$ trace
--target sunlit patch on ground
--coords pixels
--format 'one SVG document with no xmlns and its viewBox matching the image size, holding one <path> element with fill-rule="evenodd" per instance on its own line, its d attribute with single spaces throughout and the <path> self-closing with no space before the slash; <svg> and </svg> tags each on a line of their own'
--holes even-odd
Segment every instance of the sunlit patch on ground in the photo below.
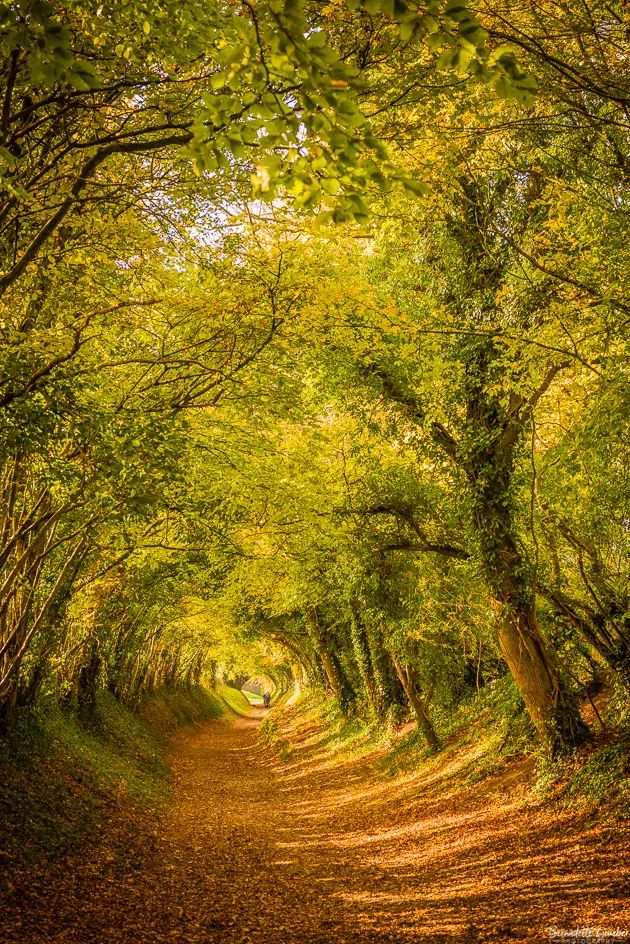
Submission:
<svg viewBox="0 0 630 944">
<path fill-rule="evenodd" d="M 526 802 L 533 766 L 526 758 L 506 763 L 481 781 L 471 783 L 469 775 L 488 750 L 488 740 L 451 748 L 394 777 L 385 768 L 390 744 L 367 739 L 345 742 L 311 717 L 305 721 L 296 708 L 280 714 L 279 736 L 291 744 L 289 760 L 259 736 L 260 708 L 250 716 L 177 735 L 171 751 L 174 790 L 172 800 L 153 824 L 131 818 L 110 826 L 88 855 L 63 862 L 52 875 L 31 876 L 29 895 L 13 911 L 15 934 L 0 939 L 13 944 L 151 944 L 168 940 L 188 944 L 455 944 L 548 941 L 548 928 L 628 928 L 622 886 L 629 878 L 627 830 L 620 824 L 594 823 L 590 829 L 573 813 Z M 133 860 L 116 850 L 133 846 Z"/>
</svg>

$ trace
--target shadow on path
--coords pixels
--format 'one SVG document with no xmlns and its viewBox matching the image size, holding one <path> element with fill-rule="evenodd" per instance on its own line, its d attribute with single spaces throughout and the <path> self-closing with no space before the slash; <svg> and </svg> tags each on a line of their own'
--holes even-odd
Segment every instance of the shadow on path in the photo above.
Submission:
<svg viewBox="0 0 630 944">
<path fill-rule="evenodd" d="M 284 764 L 260 742 L 257 729 L 265 710 L 254 708 L 251 716 L 177 735 L 172 744 L 173 796 L 158 822 L 142 815 L 113 824 L 100 843 L 57 869 L 42 895 L 41 887 L 22 890 L 0 940 L 12 944 L 312 944 L 359 944 L 363 942 L 445 944 L 480 941 L 546 941 L 548 926 L 624 928 L 621 854 L 619 829 L 602 826 L 588 833 L 566 814 L 552 818 L 548 811 L 519 808 L 519 765 L 497 782 L 488 780 L 465 792 L 455 790 L 446 770 L 440 777 L 418 774 L 385 782 L 368 760 L 337 760 L 315 739 L 293 731 L 294 751 Z"/>
</svg>

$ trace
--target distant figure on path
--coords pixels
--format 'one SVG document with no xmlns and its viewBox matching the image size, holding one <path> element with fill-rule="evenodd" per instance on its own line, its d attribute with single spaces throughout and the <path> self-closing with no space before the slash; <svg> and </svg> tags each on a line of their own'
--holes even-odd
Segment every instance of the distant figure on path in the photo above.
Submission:
<svg viewBox="0 0 630 944">
<path fill-rule="evenodd" d="M 270 708 L 271 696 L 269 692 L 265 692 L 263 696 L 263 701 L 265 709 L 266 708 Z"/>
</svg>

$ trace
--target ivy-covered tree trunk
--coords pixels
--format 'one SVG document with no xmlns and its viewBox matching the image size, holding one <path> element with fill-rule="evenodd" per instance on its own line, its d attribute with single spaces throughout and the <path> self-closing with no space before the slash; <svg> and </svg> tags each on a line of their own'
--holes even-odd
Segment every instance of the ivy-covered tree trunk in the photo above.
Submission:
<svg viewBox="0 0 630 944">
<path fill-rule="evenodd" d="M 315 649 L 320 660 L 325 674 L 328 689 L 337 697 L 344 712 L 352 700 L 353 694 L 349 683 L 343 672 L 331 646 L 329 636 L 321 620 L 316 607 L 308 607 L 306 614 L 307 627 Z"/>
<path fill-rule="evenodd" d="M 381 719 L 384 713 L 382 700 L 379 698 L 374 678 L 374 674 L 366 626 L 362 618 L 357 605 L 353 604 L 351 608 L 351 635 L 355 660 L 358 666 L 367 701 L 376 718 Z"/>
<path fill-rule="evenodd" d="M 367 626 L 368 643 L 370 651 L 375 682 L 377 690 L 377 695 L 383 706 L 383 714 L 386 715 L 393 711 L 395 715 L 400 715 L 402 709 L 406 707 L 407 700 L 406 695 L 385 643 L 385 624 L 372 621 Z"/>
<path fill-rule="evenodd" d="M 552 646 L 543 636 L 536 616 L 535 585 L 531 568 L 524 552 L 520 549 L 514 515 L 514 473 L 515 451 L 532 419 L 535 408 L 565 364 L 561 361 L 548 363 L 537 388 L 528 396 L 522 394 L 506 370 L 501 344 L 493 337 L 472 336 L 463 341 L 461 354 L 464 365 L 463 390 L 466 413 L 465 433 L 460 443 L 450 442 L 451 455 L 466 474 L 472 491 L 473 523 L 480 545 L 486 581 L 496 619 L 497 640 L 502 654 L 521 693 L 530 716 L 540 736 L 553 756 L 569 751 L 588 739 L 589 731 L 581 718 L 576 700 L 559 675 Z M 484 282 L 477 281 L 478 298 L 486 309 L 488 319 L 494 321 L 499 317 L 484 287 L 498 288 L 505 262 L 488 256 L 479 217 L 480 205 L 477 187 L 472 183 L 468 189 L 465 216 L 467 224 L 461 235 L 461 244 L 471 262 L 478 266 Z"/>
<path fill-rule="evenodd" d="M 496 378 L 497 351 L 491 338 L 469 340 L 462 353 L 466 363 L 465 394 L 467 421 L 465 435 L 460 442 L 440 423 L 428 423 L 433 440 L 466 475 L 473 503 L 472 522 L 481 548 L 484 574 L 495 612 L 499 647 L 521 693 L 535 727 L 553 755 L 569 751 L 589 738 L 588 728 L 581 719 L 576 699 L 564 684 L 556 666 L 552 647 L 543 637 L 536 616 L 535 589 L 527 559 L 519 548 L 512 507 L 514 449 L 522 434 L 534 404 L 548 387 L 556 372 L 552 369 L 531 399 L 524 400 L 514 395 L 508 411 L 491 391 Z M 399 388 L 389 375 L 380 373 L 386 393 L 423 426 L 428 419 L 422 404 Z"/>
<path fill-rule="evenodd" d="M 510 456 L 497 449 L 486 454 L 485 461 L 474 473 L 475 499 L 474 521 L 480 543 L 486 579 L 496 620 L 497 638 L 502 655 L 521 693 L 530 716 L 541 738 L 553 755 L 564 753 L 584 742 L 588 736 L 588 730 L 581 718 L 576 700 L 559 675 L 552 648 L 543 636 L 537 619 L 534 589 L 528 562 L 517 546 L 510 499 L 511 469 Z"/>
</svg>

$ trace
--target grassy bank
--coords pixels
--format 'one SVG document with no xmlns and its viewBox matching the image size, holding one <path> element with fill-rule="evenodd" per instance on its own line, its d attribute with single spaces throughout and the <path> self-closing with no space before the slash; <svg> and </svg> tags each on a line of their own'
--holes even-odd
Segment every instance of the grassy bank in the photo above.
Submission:
<svg viewBox="0 0 630 944">
<path fill-rule="evenodd" d="M 531 807 L 552 804 L 574 811 L 586 819 L 625 818 L 630 807 L 630 732 L 627 715 L 619 702 L 619 692 L 609 691 L 598 706 L 602 722 L 595 725 L 589 717 L 594 734 L 589 743 L 571 756 L 551 761 L 542 750 L 511 680 L 507 677 L 473 695 L 452 712 L 434 710 L 434 720 L 442 746 L 437 754 L 431 754 L 422 735 L 413 722 L 388 728 L 359 716 L 344 716 L 334 700 L 323 701 L 312 693 L 301 696 L 293 705 L 279 707 L 263 722 L 261 733 L 263 740 L 276 750 L 282 761 L 290 762 L 295 742 L 308 744 L 343 761 L 362 760 L 371 767 L 377 778 L 388 780 L 412 778 L 418 774 L 430 775 L 463 793 L 487 782 L 490 790 L 494 780 L 499 780 L 518 768 L 524 789 L 522 803 Z"/>
<path fill-rule="evenodd" d="M 90 725 L 81 724 L 74 713 L 52 702 L 43 702 L 37 709 L 19 716 L 7 740 L 0 742 L 0 872 L 9 864 L 27 865 L 60 859 L 122 810 L 131 809 L 141 813 L 169 794 L 169 769 L 165 759 L 164 750 L 168 736 L 179 728 L 223 717 L 234 717 L 233 711 L 219 691 L 199 687 L 185 691 L 165 691 L 146 700 L 136 714 L 121 705 L 107 691 L 100 694 L 96 716 Z"/>
<path fill-rule="evenodd" d="M 241 716 L 246 716 L 251 714 L 252 704 L 244 692 L 231 686 L 223 685 L 218 685 L 216 690 L 218 695 L 234 714 Z"/>
</svg>

